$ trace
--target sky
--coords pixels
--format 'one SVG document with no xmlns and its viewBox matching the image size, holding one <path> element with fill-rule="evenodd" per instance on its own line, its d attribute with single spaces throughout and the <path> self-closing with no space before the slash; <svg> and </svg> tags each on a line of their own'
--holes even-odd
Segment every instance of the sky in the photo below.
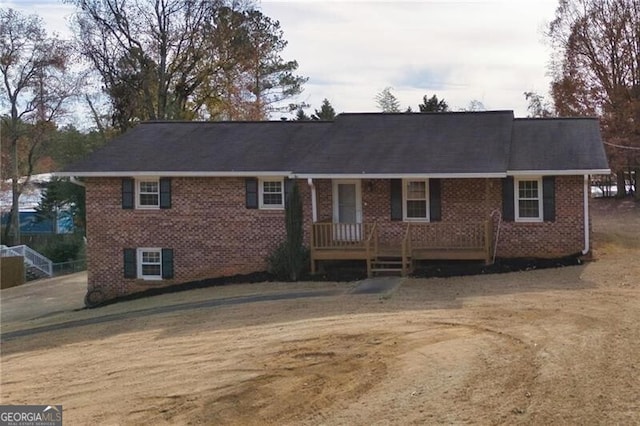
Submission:
<svg viewBox="0 0 640 426">
<path fill-rule="evenodd" d="M 310 0 L 280 1 L 263 0 L 258 4 L 264 14 L 280 22 L 288 45 L 282 55 L 285 60 L 297 60 L 299 64 L 298 74 L 309 78 L 297 100 L 312 105 L 307 114 L 318 108 L 327 97 L 337 112 L 377 112 L 376 95 L 388 86 L 398 99 L 403 110 L 410 106 L 416 112 L 424 95 L 436 95 L 447 102 L 452 110 L 466 109 L 472 100 L 480 101 L 487 110 L 514 110 L 517 116 L 527 116 L 527 104 L 523 93 L 530 90 L 546 96 L 549 88 L 548 66 L 551 54 L 544 33 L 557 8 L 558 0 L 453 0 L 373 1 Z M 0 0 L 0 5 L 41 16 L 48 30 L 57 32 L 62 38 L 71 36 L 67 24 L 74 9 L 60 0 Z"/>
</svg>

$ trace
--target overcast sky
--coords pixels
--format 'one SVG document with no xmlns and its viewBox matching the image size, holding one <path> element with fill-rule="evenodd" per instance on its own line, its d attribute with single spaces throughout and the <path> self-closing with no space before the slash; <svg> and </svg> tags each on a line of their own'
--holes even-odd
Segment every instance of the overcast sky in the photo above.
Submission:
<svg viewBox="0 0 640 426">
<path fill-rule="evenodd" d="M 488 109 L 513 109 L 518 117 L 527 115 L 523 92 L 531 90 L 546 95 L 549 85 L 547 70 L 550 54 L 543 34 L 557 7 L 558 0 L 464 0 L 380 1 L 338 1 L 299 0 L 295 1 L 263 1 L 259 4 L 264 14 L 279 21 L 289 43 L 283 55 L 285 60 L 297 59 L 300 74 L 310 78 L 299 100 L 311 104 L 310 113 L 321 104 L 323 98 L 328 98 L 338 112 L 376 111 L 375 95 L 389 85 L 404 109 L 410 105 L 415 111 L 425 94 L 443 97 L 454 110 L 467 107 L 471 100 L 479 100 Z M 1 5 L 40 15 L 50 30 L 55 30 L 62 36 L 68 36 L 67 20 L 74 9 L 58 0 L 0 0 Z"/>
</svg>

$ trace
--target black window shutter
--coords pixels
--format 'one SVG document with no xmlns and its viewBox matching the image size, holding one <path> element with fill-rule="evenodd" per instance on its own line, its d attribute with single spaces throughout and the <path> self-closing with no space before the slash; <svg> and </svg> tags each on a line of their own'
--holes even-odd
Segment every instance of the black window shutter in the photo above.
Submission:
<svg viewBox="0 0 640 426">
<path fill-rule="evenodd" d="M 162 279 L 170 279 L 174 277 L 173 256 L 173 249 L 167 248 L 163 248 L 161 252 L 162 262 Z"/>
<path fill-rule="evenodd" d="M 123 251 L 124 265 L 124 278 L 137 278 L 136 253 L 136 249 L 125 248 Z"/>
<path fill-rule="evenodd" d="M 292 179 L 285 178 L 284 181 L 284 186 L 285 206 L 288 205 L 289 198 L 293 190 L 293 187 L 295 183 L 296 182 Z"/>
<path fill-rule="evenodd" d="M 507 221 L 514 221 L 515 216 L 514 205 L 515 201 L 514 196 L 514 178 L 510 176 L 502 179 L 502 199 L 503 209 L 502 220 Z"/>
<path fill-rule="evenodd" d="M 391 220 L 396 221 L 401 221 L 403 218 L 402 183 L 402 179 L 390 179 L 390 190 Z"/>
<path fill-rule="evenodd" d="M 159 182 L 160 190 L 160 209 L 167 209 L 171 208 L 171 178 L 163 177 L 165 178 L 160 178 Z"/>
<path fill-rule="evenodd" d="M 430 221 L 441 221 L 441 179 L 429 179 L 429 201 L 430 217 Z"/>
<path fill-rule="evenodd" d="M 543 215 L 544 221 L 555 221 L 555 176 L 544 176 L 543 179 Z"/>
<path fill-rule="evenodd" d="M 130 178 L 122 178 L 122 209 L 134 209 L 134 197 L 135 193 L 134 188 L 134 179 Z"/>
<path fill-rule="evenodd" d="M 246 178 L 245 182 L 246 192 L 246 208 L 251 209 L 258 209 L 258 180 L 255 178 Z"/>
</svg>

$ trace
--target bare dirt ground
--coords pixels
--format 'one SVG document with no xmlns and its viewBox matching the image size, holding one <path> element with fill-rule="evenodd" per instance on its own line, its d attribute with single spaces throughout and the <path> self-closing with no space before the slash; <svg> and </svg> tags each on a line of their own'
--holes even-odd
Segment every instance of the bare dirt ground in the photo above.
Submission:
<svg viewBox="0 0 640 426">
<path fill-rule="evenodd" d="M 2 404 L 63 404 L 65 424 L 460 424 L 640 424 L 640 207 L 630 202 L 593 201 L 594 261 L 580 266 L 506 274 L 444 279 L 406 279 L 393 292 L 383 295 L 348 295 L 351 284 L 307 283 L 293 285 L 268 283 L 209 289 L 137 301 L 147 304 L 218 297 L 320 287 L 346 290 L 333 296 L 212 307 L 136 317 L 22 337 L 2 342 Z M 68 314 L 64 317 L 103 315 L 106 309 L 137 309 L 135 305 L 118 304 L 111 307 Z"/>
</svg>

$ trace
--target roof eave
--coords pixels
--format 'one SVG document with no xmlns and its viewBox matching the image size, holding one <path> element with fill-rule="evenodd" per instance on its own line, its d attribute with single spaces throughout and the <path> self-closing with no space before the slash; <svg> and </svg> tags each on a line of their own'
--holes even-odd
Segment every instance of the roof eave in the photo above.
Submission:
<svg viewBox="0 0 640 426">
<path fill-rule="evenodd" d="M 162 177 L 249 177 L 272 176 L 292 176 L 292 171 L 90 171 L 66 171 L 62 172 L 55 172 L 54 175 L 61 177 L 141 177 L 145 176 Z"/>
<path fill-rule="evenodd" d="M 485 173 L 358 173 L 346 173 L 342 174 L 338 173 L 295 173 L 296 178 L 329 179 L 391 179 L 402 178 L 409 179 L 413 178 L 417 179 L 440 178 L 501 178 L 506 177 L 506 173 L 502 172 L 489 172 Z"/>
<path fill-rule="evenodd" d="M 608 169 L 569 169 L 565 170 L 508 170 L 506 174 L 509 176 L 539 176 L 543 175 L 550 176 L 554 175 L 557 176 L 584 175 L 589 175 L 610 174 L 612 170 Z"/>
</svg>

